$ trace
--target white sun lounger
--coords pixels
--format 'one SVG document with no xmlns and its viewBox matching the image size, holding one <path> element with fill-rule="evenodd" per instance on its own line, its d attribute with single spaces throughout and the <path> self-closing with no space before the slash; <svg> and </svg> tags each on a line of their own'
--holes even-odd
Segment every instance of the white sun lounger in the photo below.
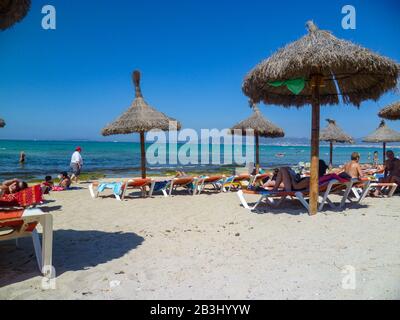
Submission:
<svg viewBox="0 0 400 320">
<path fill-rule="evenodd" d="M 179 188 L 185 188 L 191 195 L 193 191 L 194 190 L 190 187 L 195 184 L 196 177 L 188 177 L 185 176 L 181 177 L 177 177 L 167 181 L 166 182 L 165 186 L 157 190 L 156 191 L 153 184 L 151 190 L 151 191 L 148 196 L 152 196 L 154 192 L 159 191 L 161 191 L 164 197 L 169 197 L 172 195 L 173 191 L 175 191 Z"/>
<path fill-rule="evenodd" d="M 256 210 L 257 208 L 263 200 L 272 207 L 277 207 L 288 197 L 299 200 L 302 205 L 309 211 L 309 205 L 305 198 L 309 196 L 309 191 L 279 191 L 275 192 L 267 191 L 260 191 L 262 192 L 247 190 L 239 190 L 237 194 L 243 207 L 249 210 Z M 318 209 L 320 212 L 327 203 L 332 209 L 343 209 L 351 191 L 352 187 L 356 181 L 351 181 L 343 183 L 336 180 L 332 180 L 320 186 L 320 195 L 321 199 Z M 344 191 L 340 204 L 337 206 L 330 200 L 329 196 L 333 193 L 339 191 Z M 249 205 L 243 195 L 246 194 L 258 194 L 260 197 L 253 207 Z"/>
<path fill-rule="evenodd" d="M 53 230 L 53 224 L 52 215 L 49 213 L 45 213 L 39 209 L 9 210 L 0 209 L 0 240 L 11 240 L 13 239 L 18 240 L 19 238 L 31 236 L 32 238 L 37 261 L 40 272 L 47 276 L 51 274 L 53 269 L 52 266 L 52 252 Z M 37 224 L 41 224 L 43 229 L 42 236 L 42 241 L 40 244 L 39 236 L 36 228 Z"/>
<path fill-rule="evenodd" d="M 124 181 L 126 182 L 121 182 L 121 193 L 119 194 L 113 193 L 116 199 L 120 201 L 124 200 L 126 194 L 128 189 L 141 189 L 144 195 L 146 191 L 146 187 L 150 188 L 149 194 L 152 194 L 155 182 L 155 181 L 149 178 L 133 178 L 135 179 L 131 179 Z M 100 182 L 96 182 L 89 184 L 89 187 L 88 187 L 90 194 L 92 198 L 98 198 L 100 193 L 98 189 Z"/>
<path fill-rule="evenodd" d="M 387 197 L 392 197 L 398 186 L 396 183 L 385 183 L 375 182 L 371 182 L 367 184 L 361 187 L 362 186 L 355 186 L 352 188 L 352 192 L 354 196 L 358 201 L 362 201 L 369 193 L 372 188 L 376 188 L 379 187 L 387 191 Z"/>
<path fill-rule="evenodd" d="M 212 186 L 214 190 L 221 192 L 223 191 L 222 189 L 225 182 L 226 177 L 223 175 L 218 175 L 214 176 L 206 176 L 197 178 L 194 182 L 193 195 L 200 195 L 202 191 L 204 191 L 205 187 L 208 185 Z"/>
</svg>

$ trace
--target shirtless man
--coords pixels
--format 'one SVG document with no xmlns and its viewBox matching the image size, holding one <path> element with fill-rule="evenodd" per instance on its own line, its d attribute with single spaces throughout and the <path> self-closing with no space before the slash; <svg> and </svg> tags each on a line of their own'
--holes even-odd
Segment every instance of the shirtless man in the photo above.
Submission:
<svg viewBox="0 0 400 320">
<path fill-rule="evenodd" d="M 351 161 L 345 164 L 344 167 L 344 172 L 352 178 L 359 179 L 363 177 L 363 175 L 360 164 L 359 165 L 360 155 L 358 152 L 353 152 L 351 155 Z"/>
<path fill-rule="evenodd" d="M 388 150 L 386 153 L 387 160 L 385 162 L 385 166 L 384 177 L 381 182 L 393 182 L 399 185 L 400 183 L 400 161 L 399 159 L 395 157 L 394 153 L 392 150 Z"/>
<path fill-rule="evenodd" d="M 16 179 L 10 179 L 12 180 L 7 180 L 3 182 L 0 186 L 0 196 L 6 194 L 12 194 L 20 191 L 27 188 L 28 186 L 26 182 Z"/>
<path fill-rule="evenodd" d="M 385 161 L 384 168 L 384 177 L 379 179 L 379 182 L 384 183 L 395 183 L 399 185 L 400 185 L 400 161 L 399 159 L 395 157 L 394 153 L 392 150 L 388 150 L 386 153 L 387 160 Z M 373 192 L 373 196 L 381 196 L 381 187 L 377 187 L 374 193 Z"/>
</svg>

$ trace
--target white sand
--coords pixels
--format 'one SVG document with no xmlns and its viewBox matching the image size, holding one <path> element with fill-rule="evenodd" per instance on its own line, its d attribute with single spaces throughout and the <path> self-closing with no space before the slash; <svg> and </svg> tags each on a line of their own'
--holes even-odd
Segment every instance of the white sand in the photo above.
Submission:
<svg viewBox="0 0 400 320">
<path fill-rule="evenodd" d="M 0 299 L 379 299 L 400 299 L 400 196 L 388 199 L 367 198 L 362 206 L 353 205 L 343 212 L 325 211 L 313 217 L 308 216 L 299 203 L 285 202 L 282 207 L 263 214 L 251 213 L 242 208 L 235 193 L 193 196 L 183 195 L 166 198 L 161 196 L 145 199 L 135 198 L 119 202 L 112 198 L 91 199 L 87 189 L 54 193 L 48 198 L 55 201 L 48 204 L 54 215 L 54 245 L 53 258 L 57 273 L 56 290 L 43 290 L 41 286 L 42 278 L 38 272 L 30 238 L 21 240 L 19 249 L 15 249 L 15 242 L 0 242 Z M 355 290 L 342 288 L 342 268 L 347 265 L 355 267 Z"/>
</svg>

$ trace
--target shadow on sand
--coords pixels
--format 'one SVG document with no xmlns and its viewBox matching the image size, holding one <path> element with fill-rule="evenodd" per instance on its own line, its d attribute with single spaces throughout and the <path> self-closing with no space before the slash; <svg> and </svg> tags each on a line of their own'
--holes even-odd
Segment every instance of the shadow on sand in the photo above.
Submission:
<svg viewBox="0 0 400 320">
<path fill-rule="evenodd" d="M 63 274 L 64 272 L 82 270 L 102 264 L 121 257 L 130 251 L 142 244 L 144 238 L 134 233 L 116 232 L 107 232 L 92 230 L 56 230 L 53 234 L 53 264 L 56 270 L 57 276 Z M 19 239 L 19 247 L 17 248 L 14 241 L 8 241 L 0 242 L 0 288 L 4 286 L 8 285 L 41 275 L 38 269 L 31 239 L 29 238 Z"/>
<path fill-rule="evenodd" d="M 260 204 L 255 210 L 247 211 L 255 214 L 284 214 L 298 216 L 296 215 L 308 214 L 308 212 L 302 204 L 298 201 L 289 200 L 285 200 L 279 207 L 273 207 L 269 205 L 264 204 Z M 345 209 L 342 210 L 337 208 L 335 209 L 331 208 L 329 205 L 325 205 L 322 210 L 317 213 L 321 214 L 334 213 L 343 214 L 347 213 L 347 209 L 364 209 L 368 207 L 368 205 L 356 203 L 346 203 Z M 254 206 L 257 202 L 248 202 L 250 207 Z M 243 208 L 241 204 L 239 205 Z"/>
</svg>

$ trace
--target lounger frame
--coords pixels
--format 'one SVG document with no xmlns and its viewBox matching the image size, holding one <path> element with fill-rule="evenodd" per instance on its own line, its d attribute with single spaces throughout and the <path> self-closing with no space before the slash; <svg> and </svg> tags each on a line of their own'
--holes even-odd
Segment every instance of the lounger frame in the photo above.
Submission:
<svg viewBox="0 0 400 320">
<path fill-rule="evenodd" d="M 348 199 L 353 186 L 356 183 L 360 183 L 360 181 L 351 181 L 343 183 L 336 180 L 331 180 L 326 186 L 325 191 L 320 193 L 320 198 L 323 199 L 319 202 L 318 209 L 320 212 L 327 203 L 331 208 L 335 210 L 339 210 L 343 209 Z M 278 207 L 286 198 L 290 197 L 299 201 L 307 210 L 309 213 L 309 204 L 305 198 L 308 197 L 308 193 L 297 191 L 290 192 L 268 193 L 262 194 L 254 206 L 249 206 L 249 205 L 244 196 L 243 190 L 239 190 L 237 193 L 241 203 L 245 209 L 252 210 L 250 211 L 256 210 L 263 200 L 272 207 Z M 344 192 L 341 201 L 339 205 L 334 204 L 329 197 L 330 194 L 339 190 Z M 361 198 L 358 202 L 362 200 Z"/>
<path fill-rule="evenodd" d="M 53 229 L 53 218 L 51 214 L 44 212 L 36 208 L 34 209 L 25 209 L 21 217 L 2 219 L 1 222 L 23 221 L 23 226 L 17 230 L 15 230 L 11 233 L 0 236 L 0 241 L 7 240 L 12 240 L 14 239 L 18 241 L 19 238 L 31 236 L 32 238 L 37 264 L 41 273 L 46 276 L 50 276 L 53 271 L 52 262 Z M 39 236 L 37 230 L 37 226 L 31 231 L 26 231 L 27 225 L 36 222 L 41 224 L 43 230 L 42 233 L 42 241 L 40 242 Z"/>
</svg>

